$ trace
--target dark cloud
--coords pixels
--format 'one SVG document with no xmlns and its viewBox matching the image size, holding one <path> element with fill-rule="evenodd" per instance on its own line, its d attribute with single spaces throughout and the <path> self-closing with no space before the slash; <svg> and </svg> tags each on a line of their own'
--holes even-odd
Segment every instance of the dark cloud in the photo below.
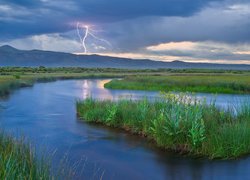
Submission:
<svg viewBox="0 0 250 180">
<path fill-rule="evenodd" d="M 0 2 L 0 6 L 6 5 L 10 8 L 8 12 L 2 13 L 0 8 L 0 26 L 5 28 L 0 28 L 1 39 L 13 37 L 14 38 L 24 36 L 52 32 L 65 32 L 69 29 L 68 24 L 69 22 L 74 21 L 81 20 L 85 22 L 104 23 L 136 18 L 148 16 L 177 16 L 184 17 L 192 15 L 198 12 L 210 2 L 219 1 L 217 0 L 165 0 L 121 0 L 106 0 L 108 1 L 100 0 L 83 0 L 85 1 L 77 0 L 72 1 L 60 0 L 49 1 L 35 0 L 4 0 Z"/>
<path fill-rule="evenodd" d="M 87 0 L 83 1 L 78 1 L 77 4 L 83 8 L 87 13 L 90 17 L 101 18 L 101 19 L 106 18 L 112 20 L 118 20 L 130 18 L 135 18 L 145 16 L 189 16 L 195 13 L 205 6 L 210 2 L 214 2 L 218 0 L 214 0 L 169 0 L 142 0 L 144 1 L 138 0 L 121 0 L 123 1 L 113 0 L 104 1 L 98 0 Z"/>
<path fill-rule="evenodd" d="M 3 5 L 4 4 L 17 5 L 18 5 L 26 7 L 31 7 L 35 8 L 33 7 L 38 7 L 42 5 L 42 1 L 38 0 L 2 0 Z"/>
<path fill-rule="evenodd" d="M 114 23 L 105 27 L 108 33 L 107 35 L 111 40 L 113 36 L 115 36 L 116 42 L 116 46 L 121 48 L 122 52 L 136 51 L 141 48 L 162 43 L 170 42 L 191 41 L 215 41 L 231 43 L 250 43 L 250 21 L 249 23 L 250 15 L 250 5 L 245 4 L 229 11 L 225 11 L 226 7 L 221 7 L 219 6 L 208 8 L 192 16 L 186 17 L 163 17 L 141 18 L 123 22 Z"/>
</svg>

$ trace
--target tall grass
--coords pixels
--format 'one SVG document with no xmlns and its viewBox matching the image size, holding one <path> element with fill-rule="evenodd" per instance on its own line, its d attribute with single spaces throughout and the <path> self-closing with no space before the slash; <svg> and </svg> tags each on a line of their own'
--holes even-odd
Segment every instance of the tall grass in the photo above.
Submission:
<svg viewBox="0 0 250 180">
<path fill-rule="evenodd" d="M 35 154 L 31 147 L 22 140 L 17 140 L 12 137 L 5 134 L 1 132 L 0 135 L 0 179 L 53 179 L 52 175 L 51 177 L 49 162 L 46 159 L 42 158 L 38 160 L 39 159 L 35 158 Z"/>
<path fill-rule="evenodd" d="M 30 180 L 37 179 L 41 180 L 68 179 L 72 179 L 76 178 L 76 172 L 74 168 L 78 168 L 76 163 L 73 167 L 69 166 L 69 158 L 66 153 L 63 158 L 56 164 L 58 165 L 52 167 L 52 161 L 57 151 L 52 152 L 48 152 L 44 149 L 39 149 L 38 153 L 25 138 L 16 139 L 14 136 L 9 135 L 5 133 L 1 130 L 0 133 L 0 179 L 10 180 L 15 179 L 21 179 Z"/>
<path fill-rule="evenodd" d="M 186 94 L 176 95 L 169 93 L 164 93 L 161 99 L 151 102 L 146 99 L 137 101 L 125 100 L 112 101 L 108 100 L 100 101 L 89 98 L 83 101 L 77 101 L 77 111 L 80 118 L 88 122 L 102 123 L 110 126 L 124 129 L 144 136 L 155 141 L 157 145 L 163 148 L 170 149 L 182 153 L 187 153 L 199 156 L 206 156 L 210 158 L 221 158 L 225 159 L 234 158 L 250 153 L 250 107 L 248 102 L 237 109 L 239 111 L 235 114 L 230 108 L 227 110 L 221 110 L 215 107 L 214 103 L 207 104 L 204 100 L 199 100 L 195 98 L 191 98 Z"/>
</svg>

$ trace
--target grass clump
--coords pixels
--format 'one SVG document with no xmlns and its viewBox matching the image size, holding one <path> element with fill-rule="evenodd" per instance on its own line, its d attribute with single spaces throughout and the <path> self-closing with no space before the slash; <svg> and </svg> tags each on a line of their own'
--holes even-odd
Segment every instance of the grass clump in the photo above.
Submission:
<svg viewBox="0 0 250 180">
<path fill-rule="evenodd" d="M 173 150 L 180 153 L 186 153 L 201 156 L 205 156 L 211 158 L 219 158 L 228 159 L 235 158 L 250 153 L 250 108 L 249 103 L 243 103 L 242 107 L 237 108 L 237 113 L 229 108 L 226 110 L 222 110 L 215 107 L 214 103 L 207 104 L 204 100 L 199 100 L 195 98 L 191 98 L 188 94 L 175 95 L 170 93 L 163 93 L 161 98 L 151 102 L 146 99 L 135 101 L 122 99 L 117 101 L 112 101 L 108 100 L 100 101 L 89 98 L 83 101 L 77 101 L 77 111 L 80 118 L 88 122 L 92 122 L 105 124 L 109 126 L 120 128 L 142 135 L 150 139 L 155 141 L 157 145 L 163 148 Z"/>
<path fill-rule="evenodd" d="M 0 179 L 53 179 L 53 178 L 50 174 L 50 169 L 48 163 L 45 159 L 39 159 L 35 158 L 35 154 L 28 144 L 27 144 L 22 140 L 15 140 L 14 138 L 3 133 L 0 133 Z"/>
</svg>

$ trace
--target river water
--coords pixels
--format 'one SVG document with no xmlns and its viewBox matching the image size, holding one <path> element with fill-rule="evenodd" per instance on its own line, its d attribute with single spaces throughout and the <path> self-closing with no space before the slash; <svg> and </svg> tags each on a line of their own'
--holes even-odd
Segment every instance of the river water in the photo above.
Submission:
<svg viewBox="0 0 250 180">
<path fill-rule="evenodd" d="M 38 83 L 29 88 L 24 88 L 14 92 L 9 98 L 0 101 L 0 120 L 1 126 L 4 130 L 17 136 L 21 134 L 28 138 L 33 145 L 39 149 L 45 149 L 49 152 L 55 152 L 53 156 L 53 166 L 58 166 L 61 159 L 66 156 L 71 167 L 76 167 L 77 173 L 75 179 L 163 179 L 185 180 L 192 179 L 221 179 L 250 179 L 250 157 L 244 157 L 237 160 L 229 160 L 225 161 L 217 160 L 198 159 L 182 156 L 169 152 L 163 151 L 157 148 L 145 139 L 127 133 L 122 131 L 99 125 L 88 124 L 77 119 L 75 103 L 77 99 L 83 99 L 89 96 L 99 99 L 113 99 L 126 98 L 139 99 L 144 97 L 153 98 L 159 94 L 157 92 L 153 92 L 122 90 L 107 90 L 102 87 L 109 79 L 88 79 L 84 80 L 73 80 L 59 81 L 47 83 Z M 249 98 L 249 95 L 217 95 L 216 98 L 216 105 L 223 107 L 232 104 L 236 104 Z M 196 94 L 200 98 L 205 97 L 210 100 L 216 96 L 207 94 Z"/>
</svg>

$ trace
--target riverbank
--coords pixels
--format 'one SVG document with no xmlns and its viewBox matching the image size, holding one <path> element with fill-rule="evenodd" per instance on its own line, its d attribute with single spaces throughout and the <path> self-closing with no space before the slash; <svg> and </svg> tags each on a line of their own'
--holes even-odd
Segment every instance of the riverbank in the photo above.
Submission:
<svg viewBox="0 0 250 180">
<path fill-rule="evenodd" d="M 185 74 L 172 74 L 157 76 L 129 76 L 121 80 L 113 80 L 105 84 L 105 88 L 114 89 L 120 89 L 139 90 L 160 91 L 171 92 L 169 91 L 182 92 L 189 92 L 212 93 L 237 94 L 250 94 L 250 74 L 246 72 L 241 74 L 228 74 L 224 73 L 218 74 L 206 73 L 191 74 L 193 73 Z"/>
<path fill-rule="evenodd" d="M 244 103 L 237 110 L 236 116 L 232 108 L 227 110 L 218 110 L 212 102 L 209 106 L 203 102 L 196 100 L 194 102 L 185 94 L 178 96 L 171 94 L 163 94 L 162 99 L 154 102 L 150 102 L 146 99 L 137 101 L 128 100 L 110 101 L 106 100 L 102 101 L 95 100 L 90 98 L 83 101 L 77 102 L 77 112 L 80 119 L 88 122 L 101 123 L 111 127 L 120 128 L 139 135 L 144 136 L 153 141 L 161 148 L 168 149 L 183 154 L 188 154 L 196 156 L 204 156 L 213 159 L 217 158 L 224 159 L 234 159 L 250 153 L 250 107 L 248 102 Z"/>
<path fill-rule="evenodd" d="M 69 74 L 59 73 L 49 73 L 51 74 L 43 73 L 37 73 L 35 74 L 27 74 L 16 77 L 15 75 L 11 75 L 1 76 L 0 79 L 0 97 L 3 97 L 8 95 L 14 90 L 24 87 L 29 87 L 33 86 L 34 83 L 39 82 L 47 82 L 59 80 L 74 79 L 93 78 L 109 78 L 120 77 L 124 77 L 124 75 L 117 74 L 103 73 L 95 73 L 91 74 L 85 73 L 73 73 Z"/>
</svg>

